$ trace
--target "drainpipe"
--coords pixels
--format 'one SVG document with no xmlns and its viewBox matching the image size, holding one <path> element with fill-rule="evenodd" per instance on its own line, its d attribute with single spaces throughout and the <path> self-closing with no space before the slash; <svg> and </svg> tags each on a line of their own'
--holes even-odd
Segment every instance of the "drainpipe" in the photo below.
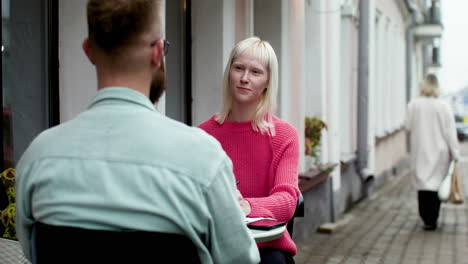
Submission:
<svg viewBox="0 0 468 264">
<path fill-rule="evenodd" d="M 406 34 L 406 99 L 407 105 L 411 98 L 412 82 L 413 78 L 412 73 L 412 67 L 413 63 L 412 59 L 413 55 L 413 49 L 414 41 L 413 30 L 417 23 L 416 18 L 416 13 L 415 15 L 416 8 L 414 2 L 411 0 L 406 0 L 405 2 L 409 11 L 411 15 L 411 23 L 408 27 Z M 410 138 L 408 134 L 406 134 L 406 150 L 409 154 L 411 150 L 410 147 Z"/>
<path fill-rule="evenodd" d="M 413 64 L 412 60 L 414 40 L 413 34 L 413 30 L 417 23 L 416 20 L 416 13 L 415 15 L 416 8 L 414 2 L 411 0 L 406 0 L 406 4 L 408 9 L 411 14 L 411 23 L 408 27 L 406 34 L 406 77 L 407 75 L 406 82 L 406 100 L 408 104 L 411 98 L 412 77 L 413 79 L 412 72 L 412 68 Z"/>
<path fill-rule="evenodd" d="M 361 199 L 368 196 L 370 187 L 374 181 L 374 176 L 368 171 L 368 159 L 369 151 L 368 142 L 369 110 L 369 38 L 369 32 L 370 24 L 369 13 L 370 9 L 369 0 L 361 0 L 359 3 L 360 16 L 359 14 L 359 34 L 358 63 L 359 67 L 358 72 L 358 120 L 358 145 L 356 165 L 357 174 L 358 174 L 362 182 L 363 190 L 363 196 Z"/>
</svg>

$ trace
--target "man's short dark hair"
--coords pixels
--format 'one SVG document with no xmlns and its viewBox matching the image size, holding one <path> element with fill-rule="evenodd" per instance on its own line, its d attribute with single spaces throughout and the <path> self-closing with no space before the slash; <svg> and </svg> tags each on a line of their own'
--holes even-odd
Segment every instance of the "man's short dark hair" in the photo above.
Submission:
<svg viewBox="0 0 468 264">
<path fill-rule="evenodd" d="M 116 55 L 136 41 L 138 36 L 145 32 L 151 26 L 155 16 L 155 6 L 158 0 L 89 0 L 87 7 L 88 32 L 91 45 L 95 45 L 103 51 L 108 54 L 112 53 Z"/>
</svg>

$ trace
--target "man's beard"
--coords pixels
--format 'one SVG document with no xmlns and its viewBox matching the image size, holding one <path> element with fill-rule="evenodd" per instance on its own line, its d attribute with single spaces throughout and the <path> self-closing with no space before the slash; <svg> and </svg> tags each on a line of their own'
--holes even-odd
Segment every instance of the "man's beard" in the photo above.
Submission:
<svg viewBox="0 0 468 264">
<path fill-rule="evenodd" d="M 154 104 L 158 101 L 167 87 L 167 82 L 165 68 L 165 64 L 163 60 L 160 65 L 162 65 L 159 71 L 157 71 L 154 75 L 151 83 L 149 97 L 150 101 Z"/>
</svg>

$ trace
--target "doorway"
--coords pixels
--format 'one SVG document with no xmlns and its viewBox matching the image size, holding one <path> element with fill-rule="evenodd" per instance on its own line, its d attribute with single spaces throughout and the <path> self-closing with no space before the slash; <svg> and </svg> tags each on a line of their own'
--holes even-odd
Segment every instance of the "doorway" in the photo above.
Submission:
<svg viewBox="0 0 468 264">
<path fill-rule="evenodd" d="M 166 38 L 170 43 L 170 51 L 166 58 L 168 88 L 166 92 L 166 115 L 172 118 L 188 125 L 192 125 L 192 108 L 191 69 L 192 59 L 191 48 L 191 0 L 172 0 L 166 2 Z"/>
</svg>

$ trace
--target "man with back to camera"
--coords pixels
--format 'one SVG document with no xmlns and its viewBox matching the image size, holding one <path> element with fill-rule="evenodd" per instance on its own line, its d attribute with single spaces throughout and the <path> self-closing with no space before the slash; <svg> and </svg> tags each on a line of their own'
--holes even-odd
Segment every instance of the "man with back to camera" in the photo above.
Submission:
<svg viewBox="0 0 468 264">
<path fill-rule="evenodd" d="M 88 109 L 72 120 L 42 132 L 31 144 L 21 158 L 17 171 L 17 233 L 26 256 L 31 259 L 31 232 L 35 223 L 112 231 L 137 230 L 180 234 L 189 238 L 195 246 L 201 263 L 259 263 L 259 257 L 256 245 L 244 222 L 244 216 L 238 205 L 231 162 L 216 140 L 197 128 L 190 127 L 170 119 L 156 111 L 154 105 L 166 88 L 164 59 L 169 43 L 163 39 L 161 0 L 89 0 L 87 5 L 88 27 L 88 37 L 83 44 L 84 51 L 91 62 L 97 69 L 98 91 Z"/>
</svg>

